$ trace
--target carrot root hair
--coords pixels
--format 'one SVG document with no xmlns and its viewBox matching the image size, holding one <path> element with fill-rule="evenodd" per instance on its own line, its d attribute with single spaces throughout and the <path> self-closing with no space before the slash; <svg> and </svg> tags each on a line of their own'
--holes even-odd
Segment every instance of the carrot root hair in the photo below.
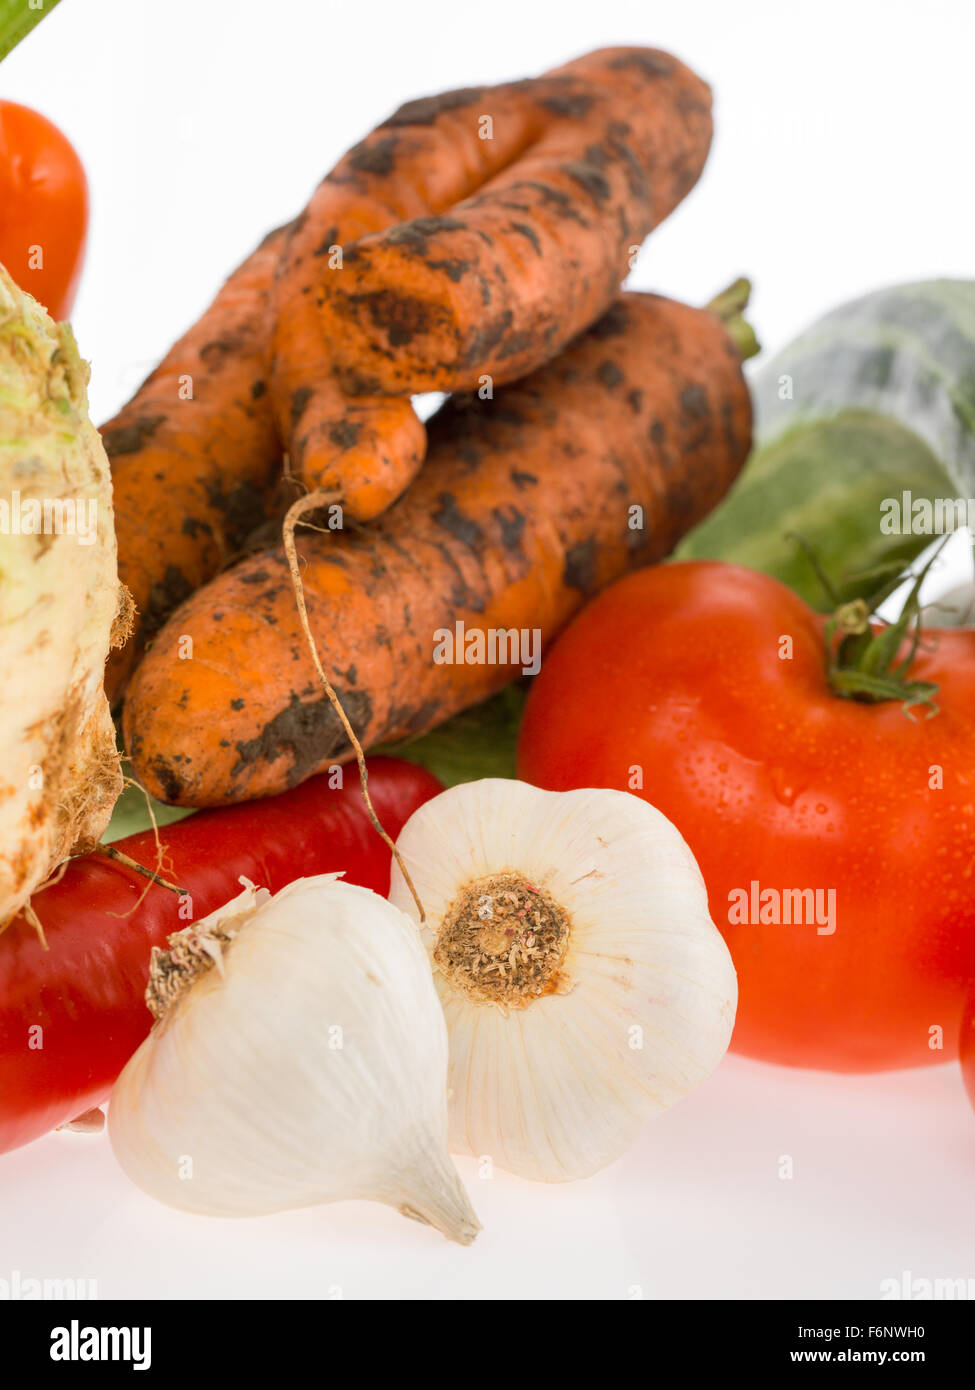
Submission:
<svg viewBox="0 0 975 1390">
<path fill-rule="evenodd" d="M 340 493 L 313 491 L 297 499 L 288 510 L 282 526 L 282 538 L 303 633 L 317 673 L 327 696 L 340 721 L 356 757 L 364 802 L 373 827 L 392 852 L 417 907 L 421 924 L 426 923 L 426 914 L 412 879 L 394 842 L 382 825 L 374 809 L 368 789 L 368 774 L 363 749 L 338 696 L 324 670 L 310 625 L 296 547 L 295 534 L 298 524 L 311 525 L 305 518 L 307 514 L 327 505 L 341 501 Z"/>
<path fill-rule="evenodd" d="M 159 873 L 149 869 L 112 845 L 100 844 L 95 848 L 97 852 L 125 865 L 148 879 L 152 883 L 156 883 L 181 896 L 186 896 L 184 889 L 162 877 Z"/>
</svg>

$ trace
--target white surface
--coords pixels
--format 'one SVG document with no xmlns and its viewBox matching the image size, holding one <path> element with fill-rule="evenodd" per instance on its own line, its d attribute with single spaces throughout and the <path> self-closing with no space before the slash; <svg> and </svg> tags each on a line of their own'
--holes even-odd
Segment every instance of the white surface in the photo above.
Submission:
<svg viewBox="0 0 975 1390">
<path fill-rule="evenodd" d="M 833 303 L 879 285 L 934 275 L 972 275 L 971 78 L 975 9 L 967 0 L 750 3 L 494 0 L 486 7 L 436 0 L 354 6 L 299 0 L 274 5 L 232 0 L 67 0 L 0 69 L 2 95 L 37 106 L 71 133 L 89 170 L 94 203 L 89 258 L 74 321 L 83 352 L 93 359 L 92 403 L 97 419 L 115 409 L 266 229 L 290 217 L 339 154 L 403 100 L 433 91 L 529 74 L 597 46 L 624 42 L 669 47 L 712 81 L 718 134 L 703 182 L 645 249 L 632 283 L 701 302 L 743 271 L 756 282 L 753 321 L 771 351 Z M 722 1297 L 877 1296 L 886 1277 L 975 1278 L 975 1125 L 954 1067 L 857 1079 L 790 1072 L 730 1058 L 698 1093 L 657 1123 L 618 1165 L 584 1185 L 537 1188 L 501 1174 L 482 1182 L 472 1162 L 460 1163 L 486 1231 L 465 1251 L 379 1207 L 353 1204 L 249 1222 L 208 1222 L 156 1206 L 124 1182 L 104 1139 L 61 1133 L 0 1160 L 0 1277 L 96 1278 L 101 1296 L 150 1296 L 516 1298 Z M 795 1178 L 779 1179 L 780 1156 L 792 1155 Z"/>
<path fill-rule="evenodd" d="M 677 0 L 667 5 L 638 0 L 493 0 L 483 6 L 450 0 L 373 0 L 367 7 L 325 0 L 66 0 L 0 68 L 2 95 L 36 106 L 70 133 L 89 172 L 94 203 L 89 257 L 74 320 L 82 351 L 93 360 L 92 405 L 97 420 L 116 409 L 267 230 L 294 215 L 319 179 L 346 149 L 404 100 L 448 88 L 500 81 L 536 73 L 595 47 L 624 43 L 668 47 L 712 83 L 717 132 L 703 180 L 645 246 L 631 283 L 702 303 L 742 272 L 755 280 L 754 321 L 766 348 L 773 351 L 832 304 L 888 282 L 971 273 L 975 188 L 971 175 L 971 56 L 975 48 L 975 5 L 962 0 L 822 0 L 785 4 L 778 0 Z"/>
<path fill-rule="evenodd" d="M 473 1159 L 458 1162 L 484 1229 L 473 1246 L 464 1249 L 376 1204 L 348 1203 L 250 1220 L 201 1219 L 159 1206 L 127 1183 L 116 1168 L 107 1139 L 62 1132 L 0 1159 L 0 1278 L 95 1279 L 99 1297 L 476 1299 L 880 1298 L 885 1278 L 975 1279 L 975 1209 L 971 1197 L 975 1152 L 975 1128 L 956 1067 L 860 1078 L 793 1072 L 730 1056 L 696 1094 L 654 1122 L 620 1162 L 584 1184 L 534 1185 L 501 1173 L 479 1180 Z M 783 1156 L 792 1158 L 793 1179 L 779 1177 Z"/>
</svg>

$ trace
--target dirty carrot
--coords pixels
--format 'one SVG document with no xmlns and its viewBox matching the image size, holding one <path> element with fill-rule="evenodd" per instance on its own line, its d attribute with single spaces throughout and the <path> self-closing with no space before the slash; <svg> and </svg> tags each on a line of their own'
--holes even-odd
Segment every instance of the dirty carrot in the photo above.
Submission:
<svg viewBox="0 0 975 1390">
<path fill-rule="evenodd" d="M 133 595 L 138 612 L 136 630 L 124 648 L 110 656 L 105 685 L 112 699 L 118 696 L 144 645 L 177 604 L 213 575 L 265 518 L 279 478 L 281 454 L 266 396 L 265 321 L 270 280 L 284 233 L 274 231 L 230 277 L 198 322 L 181 338 L 121 411 L 101 428 L 112 469 L 120 577 Z"/>
<path fill-rule="evenodd" d="M 478 218 L 501 217 L 510 253 L 491 269 L 496 292 L 499 275 L 511 274 L 508 294 L 520 319 L 539 285 L 568 277 L 549 308 L 561 323 L 535 322 L 525 348 L 513 328 L 499 340 L 495 331 L 507 313 L 498 300 L 486 322 L 494 358 L 505 358 L 497 379 L 505 379 L 544 359 L 610 302 L 637 242 L 693 185 L 706 156 L 711 130 L 708 89 L 676 60 L 650 50 L 611 50 L 584 58 L 539 79 L 409 101 L 347 154 L 319 186 L 303 214 L 263 242 L 103 433 L 115 477 L 121 577 L 134 595 L 138 612 L 135 638 L 109 663 L 107 686 L 118 697 L 141 651 L 174 607 L 220 569 L 277 504 L 282 440 L 293 472 L 308 489 L 337 492 L 350 519 L 370 520 L 398 498 L 422 466 L 426 435 L 408 400 L 369 392 L 359 372 L 352 400 L 334 372 L 324 290 L 350 279 L 349 254 L 378 236 L 398 237 L 414 270 L 430 237 L 435 247 L 457 219 L 431 216 L 460 205 L 472 219 L 469 231 L 483 251 Z M 579 297 L 576 271 L 557 250 L 577 241 L 592 287 Z M 454 286 L 457 265 L 449 257 L 424 272 L 443 276 L 468 303 L 474 277 Z M 398 368 L 394 391 L 422 389 L 421 370 L 405 384 Z M 163 485 L 168 505 L 147 512 L 146 502 Z M 515 242 L 529 255 L 523 265 L 510 263 Z M 485 211 L 465 202 L 484 188 Z"/>
<path fill-rule="evenodd" d="M 332 248 L 429 210 L 424 180 L 431 182 L 429 196 L 447 204 L 469 189 L 471 149 L 463 144 L 459 123 L 432 132 L 424 102 L 402 111 L 394 136 L 384 126 L 361 141 L 323 182 L 305 213 L 288 226 L 273 231 L 229 279 L 200 320 L 181 338 L 121 411 L 103 426 L 104 443 L 113 465 L 120 574 L 136 600 L 136 629 L 127 646 L 109 660 L 105 686 L 114 700 L 121 692 L 145 645 L 174 608 L 217 571 L 263 520 L 277 498 L 282 438 L 289 449 L 291 471 L 311 489 L 337 491 L 350 518 L 371 519 L 397 498 L 422 464 L 426 435 L 409 402 L 392 398 L 349 399 L 334 376 L 316 312 L 301 292 L 308 262 L 319 266 Z M 272 293 L 280 317 L 274 373 L 278 409 L 276 422 L 268 382 Z M 146 500 L 165 487 L 167 504 L 147 511 Z M 408 170 L 399 169 L 405 149 L 414 151 Z M 438 173 L 424 174 L 430 156 Z"/>
<path fill-rule="evenodd" d="M 406 263 L 389 268 L 396 295 L 382 294 L 365 308 L 391 342 L 403 342 L 417 261 L 442 280 L 450 297 L 466 294 L 468 328 L 478 340 L 510 311 L 501 301 L 501 284 L 523 318 L 537 287 L 536 256 L 546 268 L 560 310 L 568 310 L 572 283 L 555 284 L 567 267 L 552 256 L 569 239 L 579 243 L 581 257 L 604 255 L 586 302 L 576 304 L 559 340 L 551 339 L 544 324 L 530 355 L 508 363 L 506 380 L 547 359 L 610 304 L 627 269 L 618 245 L 638 241 L 681 199 L 700 173 L 710 142 L 710 92 L 681 63 L 653 50 L 623 49 L 590 55 L 542 77 L 485 88 L 464 89 L 408 102 L 346 155 L 324 179 L 288 233 L 272 292 L 272 393 L 280 432 L 295 470 L 310 488 L 344 493 L 350 514 L 362 520 L 376 516 L 400 493 L 422 462 L 426 437 L 408 402 L 373 393 L 369 372 L 347 378 L 361 399 L 351 402 L 336 378 L 331 362 L 350 326 L 329 317 L 329 288 L 349 289 L 342 303 L 357 303 L 363 251 L 380 245 L 398 247 Z M 512 263 L 493 262 L 489 290 L 472 258 L 434 254 L 442 236 L 457 228 L 453 206 L 479 194 L 467 234 L 482 262 L 495 256 L 481 224 L 492 208 L 518 248 Z M 431 384 L 420 369 L 377 382 L 381 392 L 423 390 Z M 498 352 L 508 355 L 523 330 L 513 327 Z M 530 274 L 518 276 L 528 242 Z"/>
<path fill-rule="evenodd" d="M 543 78 L 487 88 L 467 88 L 407 102 L 345 155 L 320 184 L 287 236 L 271 293 L 272 343 L 272 392 L 279 428 L 296 472 L 314 489 L 348 491 L 349 480 L 361 475 L 366 486 L 383 487 L 397 457 L 408 460 L 410 449 L 422 459 L 426 436 L 410 440 L 411 428 L 420 428 L 411 409 L 404 415 L 404 401 L 365 395 L 352 404 L 339 386 L 331 366 L 332 343 L 322 324 L 321 304 L 328 282 L 342 277 L 351 244 L 409 222 L 414 236 L 437 225 L 430 219 L 475 192 L 529 150 L 547 128 L 562 129 L 576 117 L 576 130 L 568 132 L 581 154 L 589 131 L 577 121 L 588 99 L 570 100 L 564 83 Z M 366 515 L 377 515 L 383 508 L 377 504 Z M 490 108 L 490 128 L 484 125 L 486 109 Z"/>
<path fill-rule="evenodd" d="M 341 272 L 318 275 L 321 322 L 343 383 L 356 393 L 476 389 L 485 375 L 497 383 L 514 380 L 543 364 L 611 305 L 644 237 L 670 213 L 696 182 L 707 155 L 712 132 L 710 88 L 675 57 L 653 49 L 615 48 L 591 53 L 537 80 L 481 92 L 467 107 L 467 121 L 493 121 L 492 136 L 507 129 L 513 103 L 519 140 L 530 135 L 514 159 L 437 218 L 418 218 L 363 238 L 348 250 Z"/>
<path fill-rule="evenodd" d="M 750 441 L 750 405 L 737 345 L 719 316 L 650 295 L 625 295 L 601 321 L 550 365 L 489 399 L 461 398 L 447 405 L 431 422 L 428 464 L 404 497 L 369 529 L 344 533 L 298 532 L 301 575 L 314 642 L 352 726 L 365 746 L 424 731 L 510 682 L 591 595 L 627 571 L 661 558 L 725 493 L 744 461 Z M 246 559 L 194 596 L 159 635 L 134 678 L 125 710 L 125 744 L 142 781 L 162 800 L 187 804 L 220 804 L 273 793 L 352 753 L 345 732 L 322 688 L 305 642 L 285 554 L 277 548 Z M 180 637 L 192 636 L 194 659 L 180 660 Z"/>
</svg>

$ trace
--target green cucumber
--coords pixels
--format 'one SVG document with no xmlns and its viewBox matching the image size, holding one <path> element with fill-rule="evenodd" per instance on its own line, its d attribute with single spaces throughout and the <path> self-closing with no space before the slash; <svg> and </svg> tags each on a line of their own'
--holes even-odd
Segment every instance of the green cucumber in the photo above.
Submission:
<svg viewBox="0 0 975 1390">
<path fill-rule="evenodd" d="M 816 552 L 827 572 L 850 573 L 889 560 L 909 561 L 931 543 L 930 533 L 887 534 L 881 529 L 882 503 L 910 492 L 912 500 L 975 496 L 975 281 L 939 280 L 880 290 L 832 310 L 757 371 L 751 381 L 756 417 L 755 446 L 744 473 L 723 503 L 677 547 L 676 558 L 721 558 L 760 569 L 785 581 L 817 608 L 829 605 L 809 563 L 789 534 L 800 534 Z"/>
</svg>

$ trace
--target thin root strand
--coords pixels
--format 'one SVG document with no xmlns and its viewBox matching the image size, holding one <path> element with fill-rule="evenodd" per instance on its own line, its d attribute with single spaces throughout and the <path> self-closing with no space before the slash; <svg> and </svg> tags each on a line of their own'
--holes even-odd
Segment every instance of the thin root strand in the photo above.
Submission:
<svg viewBox="0 0 975 1390">
<path fill-rule="evenodd" d="M 328 698 L 340 721 L 356 757 L 363 796 L 371 824 L 390 849 L 401 871 L 417 907 L 421 923 L 425 923 L 426 917 L 422 903 L 397 847 L 380 822 L 372 804 L 368 789 L 368 777 L 363 749 L 342 705 L 323 668 L 310 625 L 296 548 L 295 531 L 298 524 L 309 525 L 303 518 L 304 514 L 341 500 L 338 493 L 312 492 L 294 501 L 283 522 L 282 533 L 284 547 L 288 562 L 302 629 L 317 673 Z"/>
</svg>

